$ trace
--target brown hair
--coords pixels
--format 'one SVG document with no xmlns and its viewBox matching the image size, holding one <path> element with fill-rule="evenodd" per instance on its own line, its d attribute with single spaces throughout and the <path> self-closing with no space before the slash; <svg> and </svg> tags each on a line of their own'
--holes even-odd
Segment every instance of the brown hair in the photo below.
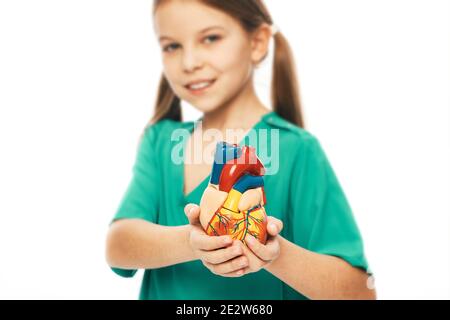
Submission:
<svg viewBox="0 0 450 320">
<path fill-rule="evenodd" d="M 271 101 L 273 109 L 276 113 L 286 120 L 303 128 L 304 124 L 301 108 L 298 79 L 295 71 L 296 69 L 293 55 L 287 40 L 279 31 L 274 36 L 274 58 L 271 89 Z M 255 31 L 264 23 L 273 25 L 272 19 L 265 5 L 262 0 L 199 0 L 204 4 L 227 13 L 238 21 L 246 31 L 251 32 Z M 161 75 L 154 114 L 148 125 L 154 124 L 164 119 L 171 119 L 177 121 L 182 121 L 181 106 L 180 100 L 171 89 L 167 80 L 163 74 Z M 153 5 L 153 12 L 154 14 L 161 3 L 168 0 L 154 0 Z"/>
</svg>

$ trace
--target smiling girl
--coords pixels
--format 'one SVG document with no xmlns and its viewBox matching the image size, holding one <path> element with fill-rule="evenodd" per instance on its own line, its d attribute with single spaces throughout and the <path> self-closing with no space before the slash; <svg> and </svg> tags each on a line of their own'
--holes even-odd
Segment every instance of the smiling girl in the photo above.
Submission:
<svg viewBox="0 0 450 320">
<path fill-rule="evenodd" d="M 268 11 L 261 0 L 155 0 L 153 9 L 154 29 L 161 48 L 163 71 L 159 87 L 154 115 L 142 134 L 133 169 L 133 176 L 109 228 L 106 250 L 107 261 L 115 272 L 126 277 L 132 277 L 138 269 L 145 269 L 140 295 L 141 299 L 372 299 L 376 292 L 368 285 L 369 273 L 361 236 L 349 205 L 337 178 L 317 138 L 304 129 L 294 63 L 287 40 L 275 27 Z M 264 165 L 273 165 L 271 173 L 263 178 L 266 197 L 265 209 L 268 214 L 268 239 L 265 245 L 247 236 L 246 244 L 226 236 L 208 236 L 199 223 L 199 203 L 209 182 L 213 155 L 205 149 L 221 140 L 229 143 L 254 145 L 258 154 L 278 155 L 275 165 L 271 159 L 263 159 Z M 254 71 L 267 56 L 271 39 L 275 40 L 271 108 L 266 107 L 256 95 L 253 80 Z M 187 102 L 202 112 L 201 122 L 182 122 L 181 100 Z M 182 143 L 185 162 L 178 163 L 173 160 L 173 151 L 179 141 L 174 141 L 173 135 L 180 130 L 188 132 L 188 139 Z M 243 194 L 239 209 L 245 210 L 261 201 L 261 193 L 250 190 Z M 219 133 L 214 140 L 204 133 L 209 130 Z M 188 161 L 188 155 L 197 155 L 200 161 Z M 264 136 L 251 134 L 264 130 L 270 133 Z"/>
</svg>

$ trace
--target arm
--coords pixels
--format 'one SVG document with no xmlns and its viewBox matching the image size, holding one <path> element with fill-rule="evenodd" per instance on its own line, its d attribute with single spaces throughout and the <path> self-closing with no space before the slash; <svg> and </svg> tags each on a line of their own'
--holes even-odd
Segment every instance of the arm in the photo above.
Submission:
<svg viewBox="0 0 450 320">
<path fill-rule="evenodd" d="M 154 269 L 184 262 L 190 261 L 195 259 L 193 251 L 189 245 L 190 225 L 171 227 L 154 224 L 141 219 L 123 219 L 116 221 L 111 225 L 107 235 L 106 252 L 106 260 L 111 267 L 126 269 Z"/>
<path fill-rule="evenodd" d="M 311 299 L 376 299 L 375 290 L 368 287 L 368 274 L 361 269 L 354 267 L 342 259 L 334 256 L 316 253 L 305 249 L 283 238 L 279 233 L 283 227 L 282 221 L 272 217 L 268 217 L 268 225 L 267 229 L 269 237 L 265 245 L 248 235 L 245 239 L 249 249 L 242 245 L 250 266 L 245 269 L 245 274 L 256 272 L 263 268 L 300 293 Z"/>
<path fill-rule="evenodd" d="M 299 292 L 311 299 L 376 299 L 375 289 L 369 289 L 367 286 L 368 275 L 362 270 L 352 266 L 343 260 L 336 257 L 312 252 L 300 247 L 277 235 L 279 239 L 280 249 L 280 253 L 277 259 L 265 266 L 266 270 Z"/>
<path fill-rule="evenodd" d="M 267 220 L 267 228 L 268 238 L 266 243 L 262 244 L 252 236 L 245 236 L 246 247 L 240 240 L 234 242 L 241 247 L 246 259 L 246 266 L 244 272 L 236 275 L 241 275 L 256 272 L 263 268 L 290 286 L 295 290 L 311 299 L 376 299 L 375 290 L 368 288 L 367 284 L 368 276 L 364 271 L 351 265 L 342 259 L 330 255 L 320 254 L 307 250 L 283 238 L 279 234 L 283 227 L 282 221 L 268 215 Z M 240 211 L 246 210 L 254 204 L 260 202 L 260 193 L 249 191 L 245 192 L 240 201 L 239 206 Z M 228 270 L 221 265 L 214 266 L 206 264 L 209 269 L 216 274 L 224 276 Z"/>
<path fill-rule="evenodd" d="M 198 206 L 190 212 L 191 208 L 188 204 L 185 208 L 185 212 L 191 224 L 181 226 L 171 227 L 154 224 L 141 219 L 125 219 L 114 222 L 111 226 L 107 236 L 106 253 L 106 260 L 111 267 L 126 269 L 155 269 L 200 259 L 204 264 L 220 265 L 228 273 L 224 276 L 233 277 L 238 276 L 234 272 L 242 268 L 238 257 L 242 255 L 242 250 L 228 236 L 212 237 L 206 235 L 199 223 L 193 223 L 198 222 L 199 210 Z"/>
</svg>

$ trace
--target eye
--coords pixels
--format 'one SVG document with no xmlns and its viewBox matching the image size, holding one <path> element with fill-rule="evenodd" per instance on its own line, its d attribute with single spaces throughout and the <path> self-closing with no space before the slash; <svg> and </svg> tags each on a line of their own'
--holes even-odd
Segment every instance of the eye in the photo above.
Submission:
<svg viewBox="0 0 450 320">
<path fill-rule="evenodd" d="M 175 43 L 172 43 L 168 45 L 163 48 L 163 51 L 165 52 L 169 52 L 173 51 L 171 49 L 175 50 L 179 45 Z"/>
<path fill-rule="evenodd" d="M 205 40 L 208 39 L 212 41 L 213 42 L 220 40 L 222 38 L 218 35 L 210 35 L 204 38 Z"/>
</svg>

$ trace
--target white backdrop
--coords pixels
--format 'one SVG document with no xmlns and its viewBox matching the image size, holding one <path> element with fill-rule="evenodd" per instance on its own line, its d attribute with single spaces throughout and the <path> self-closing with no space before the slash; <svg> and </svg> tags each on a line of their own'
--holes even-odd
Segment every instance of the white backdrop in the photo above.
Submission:
<svg viewBox="0 0 450 320">
<path fill-rule="evenodd" d="M 49 1 L 4 0 L 0 4 L 0 298 L 48 299 L 136 299 L 143 273 L 132 279 L 122 279 L 112 273 L 105 262 L 104 245 L 108 225 L 129 181 L 139 135 L 151 115 L 161 68 L 159 50 L 154 36 L 150 11 L 152 1 L 98 0 Z M 449 76 L 449 2 L 436 0 L 328 1 L 283 1 L 267 0 L 274 19 L 290 42 L 296 58 L 308 128 L 321 141 L 347 194 L 364 237 L 367 255 L 376 278 L 379 299 L 450 299 L 449 222 L 450 205 Z M 258 92 L 267 104 L 271 62 L 267 62 L 257 75 Z M 199 115 L 189 106 L 184 106 L 188 120 Z"/>
</svg>

